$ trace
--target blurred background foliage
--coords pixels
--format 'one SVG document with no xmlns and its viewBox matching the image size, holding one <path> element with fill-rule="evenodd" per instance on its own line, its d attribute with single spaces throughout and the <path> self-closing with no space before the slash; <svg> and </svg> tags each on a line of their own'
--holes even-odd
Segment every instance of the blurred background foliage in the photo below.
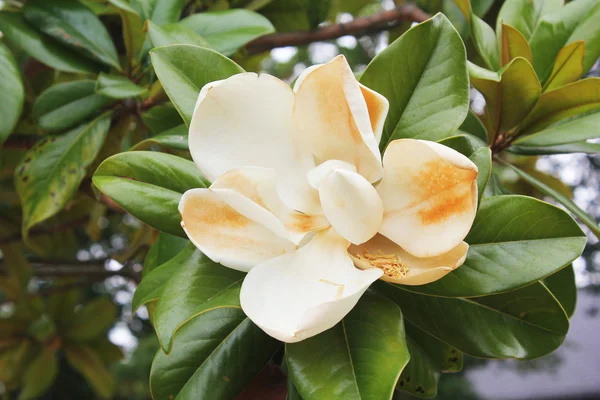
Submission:
<svg viewBox="0 0 600 400">
<path fill-rule="evenodd" d="M 147 53 L 152 47 L 172 43 L 186 43 L 210 46 L 229 56 L 248 71 L 265 71 L 291 83 L 306 66 L 325 62 L 342 53 L 358 75 L 372 58 L 415 23 L 406 17 L 331 40 L 266 49 L 252 40 L 274 32 L 317 31 L 333 24 L 347 24 L 361 17 L 372 17 L 396 7 L 414 6 L 430 15 L 441 11 L 450 19 L 466 43 L 469 61 L 484 65 L 470 37 L 469 24 L 454 0 L 418 0 L 413 3 L 388 0 L 123 0 L 37 1 L 1 0 L 0 9 L 0 90 L 9 92 L 1 76 L 16 68 L 23 79 L 25 97 L 20 100 L 22 115 L 15 126 L 0 125 L 0 385 L 0 398 L 87 399 L 92 398 L 149 399 L 148 375 L 158 345 L 146 308 L 132 314 L 131 302 L 146 254 L 158 232 L 125 212 L 118 205 L 92 188 L 90 176 L 103 159 L 120 151 L 154 149 L 189 158 L 181 118 L 156 79 Z M 552 156 L 525 156 L 506 154 L 514 165 L 566 197 L 571 198 L 597 222 L 600 217 L 600 158 L 593 154 L 571 154 Z M 65 130 L 91 118 L 95 121 L 91 133 L 75 132 L 83 148 L 93 148 L 92 154 L 81 153 L 78 163 L 85 167 L 67 176 L 46 175 L 51 197 L 33 191 L 31 204 L 22 210 L 18 187 L 26 183 L 26 168 L 52 171 L 52 164 L 27 166 L 26 154 L 46 144 L 49 133 Z M 585 227 L 589 240 L 583 256 L 574 263 L 578 291 L 586 298 L 571 323 L 586 325 L 598 312 L 594 297 L 600 284 L 600 241 Z M 480 393 L 481 388 L 494 379 L 494 373 L 474 375 L 470 371 L 492 371 L 488 361 L 466 357 L 462 373 L 443 375 L 437 398 L 477 399 L 490 397 L 489 392 Z M 524 377 L 558 370 L 573 348 L 567 344 L 590 338 L 574 328 L 563 350 L 541 359 L 518 364 L 507 361 L 493 363 Z M 258 378 L 257 388 L 251 387 L 239 398 L 285 399 L 285 375 L 269 366 Z M 510 168 L 496 166 L 495 188 L 557 202 Z M 68 30 L 55 29 L 61 16 L 53 9 L 76 4 L 74 12 L 91 12 L 102 27 L 73 21 Z M 472 0 L 472 12 L 493 27 L 503 2 L 499 0 Z M 579 389 L 555 394 L 555 398 L 600 396 L 600 388 L 592 382 L 582 382 Z M 521 396 L 506 392 L 506 398 L 549 398 L 533 384 Z M 226 21 L 210 18 L 211 13 L 237 9 Z M 481 108 L 484 101 L 480 93 L 472 89 L 473 109 Z M 85 71 L 89 70 L 102 72 L 94 82 Z M 57 155 L 73 149 L 56 144 Z M 9 119 L 9 103 L 0 116 Z M 598 65 L 587 74 L 600 76 Z M 177 24 L 180 10 L 187 23 Z M 600 357 L 598 346 L 587 350 Z M 108 131 L 107 114 L 115 122 Z M 410 395 L 398 392 L 399 399 Z"/>
</svg>

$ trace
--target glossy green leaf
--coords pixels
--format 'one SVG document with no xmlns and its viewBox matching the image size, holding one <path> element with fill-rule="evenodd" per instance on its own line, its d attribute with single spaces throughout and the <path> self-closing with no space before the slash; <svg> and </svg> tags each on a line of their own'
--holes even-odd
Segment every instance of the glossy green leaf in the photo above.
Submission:
<svg viewBox="0 0 600 400">
<path fill-rule="evenodd" d="M 399 308 L 392 302 L 373 293 L 365 293 L 350 313 L 336 326 L 320 334 L 296 343 L 286 343 L 286 358 L 289 374 L 303 399 L 307 400 L 320 399 L 390 399 L 400 374 L 410 359 L 405 337 L 402 314 Z"/>
<path fill-rule="evenodd" d="M 116 50 L 109 34 L 103 24 L 91 10 L 79 2 L 70 0 L 54 0 L 50 2 L 45 0 L 29 0 L 23 9 L 23 13 L 28 22 L 37 29 L 80 54 L 93 60 L 96 60 L 121 71 Z"/>
<path fill-rule="evenodd" d="M 195 255 L 196 247 L 192 244 L 188 244 L 181 251 L 172 258 L 154 268 L 151 272 L 146 274 L 141 282 L 136 289 L 132 302 L 132 311 L 136 311 L 140 307 L 145 304 L 152 301 L 158 300 L 162 292 L 164 287 L 169 280 L 183 264 L 190 261 Z"/>
<path fill-rule="evenodd" d="M 173 258 L 183 250 L 189 242 L 187 239 L 161 232 L 150 248 L 143 263 L 143 275 L 144 277 L 158 267 Z"/>
<path fill-rule="evenodd" d="M 596 154 L 600 154 L 600 143 L 589 143 L 585 141 L 577 142 L 569 144 L 550 146 L 512 146 L 507 150 L 517 154 L 528 155 L 542 155 L 565 154 L 575 153 Z"/>
<path fill-rule="evenodd" d="M 38 60 L 49 67 L 54 68 L 60 71 L 80 73 L 92 73 L 96 72 L 98 68 L 91 62 L 82 58 L 71 50 L 59 44 L 33 29 L 24 19 L 21 13 L 10 13 L 0 12 L 0 30 L 11 45 L 24 51 L 32 57 Z"/>
<path fill-rule="evenodd" d="M 207 187 L 207 181 L 203 179 L 194 163 L 179 157 L 162 153 L 141 151 L 121 153 L 108 158 L 99 166 L 94 175 L 93 182 L 99 190 L 112 199 L 127 211 L 144 222 L 164 232 L 180 236 L 185 235 L 180 225 L 181 219 L 178 210 L 178 204 L 182 194 L 189 189 Z"/>
<path fill-rule="evenodd" d="M 523 179 L 545 194 L 553 198 L 564 206 L 569 211 L 573 214 L 591 230 L 593 234 L 600 239 L 600 227 L 593 217 L 592 217 L 579 207 L 573 200 L 554 189 L 543 182 L 528 174 L 524 171 L 510 164 L 505 164 L 519 175 Z"/>
<path fill-rule="evenodd" d="M 252 40 L 275 31 L 275 29 L 269 20 L 263 16 L 254 12 L 243 9 L 231 9 L 233 10 L 198 13 L 184 19 L 179 23 L 183 26 L 193 30 L 202 37 L 207 40 L 211 47 L 223 54 L 228 56 L 233 54 L 239 49 Z"/>
<path fill-rule="evenodd" d="M 496 39 L 496 36 L 493 29 L 484 21 L 475 15 L 472 15 L 471 20 L 471 33 L 475 47 L 478 53 L 484 61 L 488 69 L 495 71 L 500 70 L 500 56 Z"/>
<path fill-rule="evenodd" d="M 185 4 L 185 0 L 131 0 L 132 5 L 140 10 L 142 15 L 145 20 L 150 20 L 156 24 L 160 25 L 169 23 L 173 23 L 178 21 Z"/>
<path fill-rule="evenodd" d="M 20 70 L 14 57 L 8 48 L 0 41 L 0 104 L 3 104 L 0 108 L 0 146 L 10 134 L 20 118 L 23 107 L 24 99 L 24 89 L 21 77 Z"/>
<path fill-rule="evenodd" d="M 504 66 L 517 57 L 521 57 L 527 60 L 531 65 L 532 61 L 532 53 L 526 38 L 515 28 L 509 25 L 503 24 L 501 26 L 500 53 L 501 65 Z"/>
<path fill-rule="evenodd" d="M 476 299 L 448 298 L 412 293 L 400 286 L 379 281 L 374 284 L 375 290 L 401 305 L 404 317 L 419 328 L 440 340 L 471 356 L 489 358 L 507 358 L 532 359 L 549 353 L 554 350 L 564 341 L 568 328 L 568 319 L 561 306 L 551 293 L 539 282 L 511 292 Z"/>
<path fill-rule="evenodd" d="M 407 286 L 406 290 L 435 296 L 454 297 L 476 297 L 511 291 L 527 285 L 554 273 L 578 257 L 582 252 L 587 240 L 577 223 L 562 209 L 530 197 L 511 195 L 484 198 L 471 230 L 465 240 L 470 246 L 466 260 L 463 265 L 441 279 L 430 284 L 419 286 Z"/>
<path fill-rule="evenodd" d="M 90 346 L 68 344 L 64 349 L 67 360 L 85 379 L 99 397 L 104 398 L 110 398 L 114 390 L 115 386 L 114 378 L 110 372 L 103 364 L 100 356 Z"/>
<path fill-rule="evenodd" d="M 123 76 L 117 75 L 107 75 L 101 72 L 96 83 L 96 92 L 104 96 L 114 99 L 124 99 L 139 96 L 145 93 L 147 90 L 137 85 L 130 80 Z"/>
<path fill-rule="evenodd" d="M 229 59 L 218 53 L 209 49 L 190 45 L 172 45 L 154 49 L 150 52 L 153 65 L 157 75 L 170 98 L 182 117 L 185 123 L 189 125 L 193 114 L 195 104 L 200 90 L 205 84 L 218 80 L 224 79 L 232 75 L 244 72 L 242 68 Z"/>
<path fill-rule="evenodd" d="M 68 338 L 75 341 L 85 341 L 93 339 L 105 333 L 114 323 L 117 316 L 117 309 L 115 305 L 109 298 L 103 297 L 99 297 L 77 308 L 70 327 L 64 331 L 64 335 Z"/>
<path fill-rule="evenodd" d="M 490 196 L 499 196 L 503 195 L 512 194 L 509 190 L 504 187 L 497 173 L 492 171 L 492 173 L 485 192 L 485 196 L 489 197 Z"/>
<path fill-rule="evenodd" d="M 469 110 L 466 118 L 462 124 L 459 128 L 458 134 L 463 133 L 461 132 L 467 133 L 483 141 L 484 144 L 488 142 L 487 132 L 485 127 L 478 117 L 477 117 L 473 111 Z"/>
<path fill-rule="evenodd" d="M 22 377 L 22 390 L 19 395 L 18 400 L 32 400 L 40 398 L 52 385 L 58 373 L 58 361 L 56 357 L 56 349 L 49 347 L 45 347 L 28 365 Z"/>
<path fill-rule="evenodd" d="M 188 128 L 184 125 L 180 125 L 136 144 L 131 150 L 144 150 L 156 145 L 164 147 L 168 149 L 177 150 L 188 150 Z"/>
<path fill-rule="evenodd" d="M 498 15 L 496 29 L 498 33 L 502 22 L 515 28 L 528 40 L 529 40 L 540 19 L 545 15 L 553 12 L 561 8 L 564 4 L 564 0 L 506 0 L 503 4 Z"/>
<path fill-rule="evenodd" d="M 491 125 L 488 130 L 494 133 L 494 137 L 500 133 L 508 131 L 521 122 L 534 106 L 541 93 L 541 86 L 533 69 L 527 60 L 519 57 L 514 59 L 498 73 L 481 68 L 469 62 L 469 72 L 471 79 L 471 84 L 482 93 L 486 101 L 486 112 L 490 118 Z"/>
<path fill-rule="evenodd" d="M 572 143 L 590 139 L 600 138 L 600 131 L 598 128 L 600 125 L 600 111 L 593 111 L 582 116 L 564 121 L 530 135 L 525 135 L 518 138 L 513 143 L 520 146 L 552 146 Z"/>
<path fill-rule="evenodd" d="M 160 26 L 148 21 L 148 32 L 151 40 L 154 47 L 158 47 L 176 44 L 187 44 L 210 48 L 211 46 L 208 41 L 198 34 L 191 28 L 184 26 L 179 23 L 167 24 Z"/>
<path fill-rule="evenodd" d="M 33 107 L 32 114 L 42 128 L 52 131 L 63 130 L 74 126 L 100 110 L 112 101 L 111 99 L 95 92 L 95 82 L 91 80 L 82 80 L 56 84 L 45 91 L 36 99 Z"/>
<path fill-rule="evenodd" d="M 583 64 L 585 52 L 585 42 L 580 40 L 571 43 L 561 49 L 557 56 L 551 73 L 548 79 L 544 85 L 544 91 L 550 91 L 575 81 L 584 73 Z"/>
<path fill-rule="evenodd" d="M 462 353 L 453 347 L 442 342 L 418 328 L 409 322 L 405 320 L 405 327 L 408 347 L 410 355 L 410 360 L 400 377 L 396 388 L 401 391 L 405 391 L 417 397 L 436 397 L 439 378 L 442 372 L 456 372 L 462 370 L 463 360 Z"/>
<path fill-rule="evenodd" d="M 519 130 L 523 135 L 537 132 L 561 120 L 591 111 L 600 109 L 600 78 L 588 78 L 563 86 L 555 90 L 541 94 L 539 100 L 531 112 L 522 123 Z"/>
<path fill-rule="evenodd" d="M 588 71 L 595 62 L 600 54 L 600 25 L 597 21 L 600 17 L 600 4 L 595 0 L 576 0 L 568 3 L 563 7 L 543 17 L 536 27 L 530 39 L 530 43 L 533 55 L 534 67 L 541 81 L 545 82 L 551 72 L 555 60 L 561 49 L 566 45 L 578 40 L 585 40 L 586 50 L 583 66 L 584 72 Z"/>
<path fill-rule="evenodd" d="M 416 138 L 436 141 L 453 135 L 464 120 L 468 111 L 469 88 L 464 45 L 459 35 L 445 16 L 439 14 L 431 19 L 412 28 L 375 57 L 361 76 L 360 81 L 367 86 L 385 96 L 390 102 L 390 108 L 384 128 L 380 145 L 381 149 L 385 148 L 390 141 L 400 138 Z"/>
<path fill-rule="evenodd" d="M 577 297 L 577 290 L 573 265 L 571 264 L 554 274 L 544 279 L 543 282 L 556 298 L 562 306 L 569 318 L 574 314 Z"/>
<path fill-rule="evenodd" d="M 94 160 L 106 137 L 110 125 L 111 113 L 106 113 L 96 119 L 72 130 L 60 136 L 49 137 L 40 141 L 28 152 L 20 165 L 16 168 L 14 178 L 15 186 L 23 205 L 23 235 L 26 239 L 31 227 L 53 216 L 66 206 L 73 197 L 85 175 L 88 167 Z"/>
<path fill-rule="evenodd" d="M 121 17 L 122 25 L 123 38 L 127 53 L 127 58 L 128 70 L 132 70 L 139 62 L 139 56 L 145 41 L 144 28 L 144 24 L 141 17 L 136 10 L 131 7 L 130 4 L 122 0 L 108 0 L 117 10 Z"/>
<path fill-rule="evenodd" d="M 178 111 L 171 103 L 165 104 L 153 107 L 149 110 L 141 115 L 142 119 L 154 134 L 158 134 L 179 126 L 185 124 Z"/>
<path fill-rule="evenodd" d="M 167 352 L 171 350 L 176 332 L 188 321 L 195 316 L 202 314 L 214 308 L 229 307 L 239 307 L 239 296 L 241 285 L 245 274 L 223 266 L 211 260 L 196 249 L 192 252 L 186 252 L 187 257 L 183 259 L 180 266 L 165 285 L 157 305 L 155 319 L 156 331 L 162 346 Z"/>
<path fill-rule="evenodd" d="M 168 355 L 159 350 L 153 362 L 150 378 L 150 389 L 154 400 L 167 400 L 175 398 L 186 400 L 227 400 L 235 398 L 255 377 L 265 365 L 281 344 L 252 323 L 238 306 L 216 308 L 194 317 L 183 326 L 178 333 L 173 349 Z"/>
</svg>

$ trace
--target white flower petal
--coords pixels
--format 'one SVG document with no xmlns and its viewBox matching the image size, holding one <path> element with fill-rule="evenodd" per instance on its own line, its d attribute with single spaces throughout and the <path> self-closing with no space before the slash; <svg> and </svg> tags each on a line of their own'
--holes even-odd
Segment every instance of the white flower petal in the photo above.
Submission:
<svg viewBox="0 0 600 400">
<path fill-rule="evenodd" d="M 184 193 L 179 204 L 179 211 L 182 217 L 182 226 L 191 241 L 212 260 L 230 268 L 242 271 L 248 271 L 257 264 L 265 260 L 276 257 L 296 249 L 295 244 L 281 236 L 287 233 L 278 219 L 266 210 L 243 196 L 230 189 L 193 189 Z"/>
<path fill-rule="evenodd" d="M 292 114 L 294 103 L 294 93 L 285 83 L 274 77 L 266 74 L 242 73 L 224 80 L 207 84 L 201 91 L 189 130 L 189 146 L 192 157 L 202 173 L 207 179 L 214 181 L 225 172 L 231 169 L 244 166 L 256 166 L 276 169 L 278 176 L 278 190 L 286 204 L 293 208 L 306 212 L 319 212 L 317 193 L 310 186 L 306 178 L 306 173 L 315 166 L 310 150 L 293 141 L 292 132 Z"/>
<path fill-rule="evenodd" d="M 322 332 L 334 326 L 352 309 L 369 285 L 381 276 L 381 270 L 373 269 L 362 271 L 354 267 L 347 252 L 348 242 L 330 229 L 318 233 L 308 244 L 296 251 L 262 263 L 251 270 L 243 282 L 240 297 L 242 308 L 249 318 L 271 336 L 288 343 L 297 342 Z"/>
<path fill-rule="evenodd" d="M 322 181 L 328 176 L 336 169 L 342 169 L 354 172 L 355 173 L 357 172 L 356 167 L 352 164 L 348 163 L 344 161 L 336 160 L 329 160 L 309 171 L 307 176 L 309 182 L 312 187 L 318 190 L 320 186 Z"/>
<path fill-rule="evenodd" d="M 361 91 L 366 103 L 368 110 L 371 126 L 375 136 L 377 144 L 380 144 L 383 129 L 386 117 L 389 110 L 389 101 L 384 96 L 359 83 Z"/>
<path fill-rule="evenodd" d="M 467 235 L 475 217 L 477 202 L 477 167 L 468 158 L 454 150 L 436 143 L 411 139 L 401 139 L 390 143 L 384 155 L 384 178 L 377 188 L 384 205 L 384 215 L 382 225 L 379 232 L 395 242 L 405 250 L 417 257 L 433 257 L 447 252 L 456 247 Z"/>
<path fill-rule="evenodd" d="M 320 200 L 326 217 L 338 233 L 353 244 L 361 244 L 372 238 L 380 228 L 383 215 L 383 205 L 375 188 L 362 176 L 354 172 L 339 168 L 335 168 L 328 176 L 323 179 L 319 189 Z"/>
<path fill-rule="evenodd" d="M 361 89 L 344 57 L 338 56 L 328 63 L 312 69 L 300 77 L 297 86 L 294 110 L 294 136 L 305 142 L 304 146 L 309 147 L 319 163 L 334 159 L 348 162 L 356 166 L 359 173 L 372 183 L 381 179 L 382 171 L 378 142 L 372 128 L 367 105 Z"/>
<path fill-rule="evenodd" d="M 396 276 L 393 272 L 384 275 L 379 279 L 390 282 L 407 285 L 422 285 L 436 281 L 449 273 L 463 264 L 466 258 L 469 246 L 466 242 L 462 242 L 450 251 L 434 257 L 424 258 L 418 258 L 412 255 L 393 242 L 382 235 L 378 235 L 369 241 L 359 246 L 350 246 L 349 251 L 357 267 L 363 269 L 375 268 L 378 261 L 388 266 L 394 261 L 398 262 L 401 274 Z"/>
<path fill-rule="evenodd" d="M 279 234 L 283 231 L 295 244 L 299 244 L 307 233 L 328 228 L 330 225 L 324 215 L 309 215 L 298 212 L 290 208 L 280 199 L 276 185 L 276 172 L 272 169 L 260 167 L 241 167 L 226 172 L 211 185 L 210 190 L 225 189 L 230 189 L 266 210 L 281 222 L 280 227 L 270 229 Z M 230 202 L 227 203 L 243 214 L 247 215 L 240 209 Z"/>
</svg>

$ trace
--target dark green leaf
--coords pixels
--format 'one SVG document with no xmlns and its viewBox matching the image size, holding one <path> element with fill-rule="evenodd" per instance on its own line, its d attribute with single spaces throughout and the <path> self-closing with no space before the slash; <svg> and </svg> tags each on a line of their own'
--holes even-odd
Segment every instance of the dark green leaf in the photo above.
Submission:
<svg viewBox="0 0 600 400">
<path fill-rule="evenodd" d="M 165 104 L 153 107 L 142 115 L 142 119 L 154 134 L 158 134 L 168 130 L 179 126 L 183 124 L 183 121 L 178 111 L 171 103 Z"/>
<path fill-rule="evenodd" d="M 190 241 L 186 239 L 161 232 L 149 250 L 144 261 L 143 268 L 143 276 L 145 276 L 159 266 L 167 262 L 181 252 Z"/>
<path fill-rule="evenodd" d="M 117 314 L 117 310 L 115 304 L 109 299 L 105 297 L 99 297 L 85 304 L 81 307 L 77 309 L 73 318 L 71 326 L 65 330 L 64 335 L 68 338 L 75 341 L 85 341 L 93 339 L 103 334 L 114 324 Z"/>
<path fill-rule="evenodd" d="M 169 23 L 173 23 L 178 21 L 185 4 L 185 0 L 131 0 L 132 5 L 138 9 L 145 20 L 150 20 L 156 24 L 161 25 Z"/>
<path fill-rule="evenodd" d="M 116 7 L 121 17 L 122 23 L 123 39 L 127 51 L 128 69 L 130 70 L 139 64 L 139 57 L 145 42 L 144 28 L 144 24 L 140 15 L 130 5 L 123 0 L 107 0 L 115 7 Z"/>
<path fill-rule="evenodd" d="M 53 0 L 49 2 L 45 0 L 29 0 L 23 9 L 24 17 L 37 29 L 88 58 L 99 61 L 114 68 L 121 70 L 116 50 L 108 32 L 102 23 L 91 10 L 79 2 L 70 0 Z"/>
<path fill-rule="evenodd" d="M 191 28 L 184 26 L 179 23 L 167 24 L 159 26 L 149 21 L 148 26 L 148 32 L 151 40 L 154 47 L 158 47 L 176 44 L 185 44 L 194 45 L 202 47 L 211 47 L 208 41 L 198 34 Z"/>
<path fill-rule="evenodd" d="M 286 358 L 289 374 L 304 400 L 321 399 L 387 399 L 391 398 L 399 376 L 409 360 L 409 355 L 405 337 L 403 320 L 401 311 L 394 303 L 373 293 L 366 293 L 351 312 L 336 326 L 320 334 L 296 343 L 286 343 Z"/>
<path fill-rule="evenodd" d="M 184 125 L 180 125 L 160 134 L 140 142 L 134 146 L 131 150 L 144 150 L 154 145 L 158 145 L 173 150 L 188 150 L 188 128 Z"/>
<path fill-rule="evenodd" d="M 508 150 L 513 153 L 525 155 L 541 155 L 564 154 L 577 153 L 596 154 L 600 154 L 600 143 L 589 143 L 585 141 L 580 142 L 576 142 L 569 144 L 550 146 L 511 146 Z"/>
<path fill-rule="evenodd" d="M 459 131 L 461 131 L 472 135 L 480 139 L 485 143 L 489 142 L 488 141 L 487 132 L 485 127 L 473 111 L 470 110 L 463 124 L 459 127 Z"/>
<path fill-rule="evenodd" d="M 550 292 L 539 282 L 515 291 L 476 299 L 448 298 L 412 293 L 399 286 L 379 281 L 374 284 L 375 289 L 400 305 L 406 319 L 429 334 L 471 356 L 489 358 L 507 358 L 532 359 L 549 353 L 557 348 L 564 340 L 568 327 L 568 320 L 561 306 Z"/>
<path fill-rule="evenodd" d="M 50 67 L 60 71 L 80 73 L 93 73 L 97 71 L 97 67 L 93 63 L 83 59 L 74 52 L 39 33 L 26 23 L 21 13 L 6 13 L 0 12 L 0 29 L 11 45 L 21 49 L 31 56 Z"/>
<path fill-rule="evenodd" d="M 390 101 L 390 110 L 385 124 L 380 147 L 384 149 L 390 141 L 400 138 L 412 138 L 438 140 L 453 135 L 464 120 L 468 111 L 469 86 L 466 65 L 466 58 L 464 46 L 459 35 L 445 16 L 439 14 L 431 19 L 412 28 L 375 57 L 360 78 L 361 83 L 382 94 Z"/>
<path fill-rule="evenodd" d="M 214 81 L 224 79 L 232 75 L 244 72 L 242 68 L 226 57 L 212 50 L 190 45 L 172 45 L 154 49 L 150 52 L 152 61 L 157 75 L 170 98 L 182 117 L 185 123 L 189 125 L 192 117 L 196 101 L 201 88 L 206 84 Z"/>
<path fill-rule="evenodd" d="M 183 19 L 180 24 L 195 31 L 200 36 L 207 40 L 211 47 L 225 55 L 231 55 L 246 44 L 256 38 L 266 34 L 273 33 L 275 29 L 269 20 L 263 16 L 248 10 L 240 9 L 233 9 L 224 11 L 198 13 Z"/>
<path fill-rule="evenodd" d="M 123 76 L 115 75 L 107 75 L 101 72 L 96 83 L 96 92 L 104 96 L 115 99 L 124 99 L 139 96 L 145 93 L 147 90 L 137 85 L 130 80 Z"/>
<path fill-rule="evenodd" d="M 575 273 L 572 264 L 554 274 L 544 279 L 543 282 L 556 298 L 559 301 L 569 318 L 574 314 L 577 297 L 577 289 L 575 279 Z"/>
<path fill-rule="evenodd" d="M 0 42 L 0 103 L 3 107 L 0 107 L 0 145 L 6 140 L 19 120 L 23 106 L 24 100 L 24 89 L 19 68 L 14 57 L 10 51 L 4 44 Z"/>
<path fill-rule="evenodd" d="M 144 222 L 164 232 L 186 237 L 180 225 L 181 219 L 178 210 L 178 204 L 182 194 L 189 189 L 207 187 L 208 183 L 202 178 L 193 162 L 168 154 L 153 152 L 140 151 L 121 153 L 108 158 L 99 166 L 94 175 L 93 182 L 98 189 L 113 200 L 127 211 Z"/>
<path fill-rule="evenodd" d="M 280 345 L 278 341 L 270 337 L 248 319 L 239 307 L 223 307 L 211 310 L 194 317 L 180 329 L 172 351 L 168 355 L 159 350 L 153 362 L 150 379 L 150 389 L 154 400 L 186 399 L 203 400 L 227 400 L 235 398 L 255 377 L 265 365 Z"/>
<path fill-rule="evenodd" d="M 580 255 L 587 241 L 585 236 L 575 221 L 562 209 L 530 197 L 509 195 L 484 198 L 470 233 L 465 240 L 470 246 L 466 261 L 462 266 L 436 282 L 421 286 L 406 287 L 406 290 L 437 296 L 452 297 L 471 297 L 482 296 L 514 290 L 543 278 L 559 270 Z"/>
<path fill-rule="evenodd" d="M 82 80 L 56 84 L 45 91 L 36 99 L 33 107 L 32 114 L 42 128 L 52 131 L 62 130 L 74 126 L 100 110 L 113 100 L 100 94 L 95 93 L 95 82 L 91 80 Z"/>
</svg>

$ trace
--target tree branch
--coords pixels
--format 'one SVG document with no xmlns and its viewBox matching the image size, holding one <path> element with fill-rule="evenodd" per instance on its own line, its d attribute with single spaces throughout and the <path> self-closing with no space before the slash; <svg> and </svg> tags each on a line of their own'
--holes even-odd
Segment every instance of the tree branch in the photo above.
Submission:
<svg viewBox="0 0 600 400">
<path fill-rule="evenodd" d="M 358 18 L 350 22 L 330 25 L 326 26 L 314 31 L 290 32 L 275 33 L 262 36 L 247 44 L 245 48 L 250 55 L 259 53 L 279 47 L 305 45 L 313 42 L 330 40 L 349 35 L 357 36 L 384 31 L 396 26 L 403 22 L 423 22 L 431 17 L 412 3 L 408 3 L 386 11 L 371 16 Z"/>
<path fill-rule="evenodd" d="M 105 279 L 114 276 L 119 276 L 139 282 L 140 278 L 139 273 L 130 268 L 125 267 L 117 271 L 106 270 L 104 261 L 98 262 L 89 262 L 57 265 L 53 264 L 31 262 L 33 270 L 33 276 L 43 278 L 76 277 L 85 278 L 91 282 Z M 0 275 L 6 274 L 5 268 L 0 265 Z"/>
</svg>

